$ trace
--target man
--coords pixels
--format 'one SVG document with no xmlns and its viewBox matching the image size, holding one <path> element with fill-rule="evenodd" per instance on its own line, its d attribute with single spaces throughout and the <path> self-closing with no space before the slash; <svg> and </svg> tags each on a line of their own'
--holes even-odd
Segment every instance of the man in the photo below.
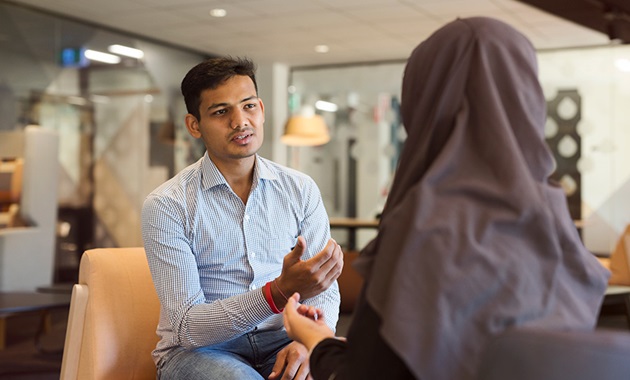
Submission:
<svg viewBox="0 0 630 380">
<path fill-rule="evenodd" d="M 306 379 L 309 373 L 308 353 L 304 346 L 289 339 L 283 329 L 281 311 L 287 301 L 286 296 L 298 291 L 306 298 L 304 303 L 322 309 L 331 328 L 336 325 L 340 297 L 336 280 L 343 266 L 342 252 L 338 244 L 330 238 L 329 222 L 318 188 L 310 177 L 267 160 L 256 154 L 263 141 L 264 105 L 258 97 L 253 62 L 244 59 L 218 58 L 200 63 L 188 72 L 181 85 L 188 113 L 185 122 L 188 132 L 205 143 L 206 154 L 199 160 L 153 191 L 145 201 L 142 218 L 143 239 L 152 275 L 161 304 L 161 314 L 157 332 L 161 339 L 153 353 L 158 370 L 158 377 L 164 379 Z"/>
</svg>

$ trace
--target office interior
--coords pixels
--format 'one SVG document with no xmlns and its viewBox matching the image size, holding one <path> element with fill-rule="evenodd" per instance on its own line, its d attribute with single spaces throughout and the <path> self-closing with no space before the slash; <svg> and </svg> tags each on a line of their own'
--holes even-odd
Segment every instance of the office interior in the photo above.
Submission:
<svg viewBox="0 0 630 380">
<path fill-rule="evenodd" d="M 0 185 L 9 187 L 17 147 L 23 147 L 27 125 L 54 132 L 58 137 L 58 177 L 32 190 L 44 197 L 55 194 L 55 222 L 36 226 L 27 216 L 18 220 L 0 219 L 0 242 L 17 229 L 46 228 L 53 237 L 34 279 L 9 281 L 7 272 L 22 261 L 33 261 L 26 251 L 16 262 L 0 243 L 0 291 L 33 290 L 38 287 L 76 282 L 79 261 L 84 250 L 97 247 L 141 247 L 140 210 L 145 197 L 150 191 L 204 154 L 203 146 L 188 135 L 183 124 L 185 109 L 178 85 L 188 69 L 205 58 L 225 54 L 237 55 L 246 52 L 212 51 L 115 28 L 70 14 L 63 14 L 25 2 L 0 1 L 0 101 L 0 151 L 3 161 L 0 173 Z M 351 53 L 337 63 L 305 58 L 295 63 L 274 60 L 266 56 L 258 63 L 258 88 L 266 107 L 265 140 L 260 155 L 309 174 L 318 183 L 330 218 L 376 219 L 384 204 L 405 136 L 398 113 L 401 79 L 406 57 L 388 52 L 380 57 L 376 48 L 371 57 L 355 62 Z M 600 256 L 610 255 L 630 220 L 630 127 L 630 45 L 628 40 L 582 26 L 584 45 L 544 46 L 538 48 L 540 77 L 549 110 L 545 134 L 558 164 L 555 179 L 564 187 L 572 216 L 587 249 Z M 332 140 L 321 146 L 286 146 L 281 140 L 287 118 L 311 107 L 324 118 Z M 138 58 L 117 55 L 119 61 L 113 64 L 86 59 L 85 50 L 106 51 L 112 44 L 133 47 L 144 54 Z M 375 235 L 375 228 L 359 229 L 351 248 L 358 250 Z M 348 248 L 349 233 L 343 229 L 334 229 L 333 236 Z M 511 0 L 487 1 L 496 5 L 528 7 L 534 6 Z M 387 1 L 373 1 L 368 7 L 386 7 Z M 561 22 L 573 22 L 554 15 Z M 140 11 L 144 2 L 136 3 Z M 246 6 L 247 0 L 235 4 Z"/>
</svg>

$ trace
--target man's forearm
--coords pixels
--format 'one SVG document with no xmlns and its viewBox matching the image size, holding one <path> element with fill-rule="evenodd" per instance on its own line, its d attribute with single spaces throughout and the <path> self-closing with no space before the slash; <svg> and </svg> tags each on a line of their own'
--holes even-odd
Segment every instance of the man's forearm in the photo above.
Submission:
<svg viewBox="0 0 630 380">
<path fill-rule="evenodd" d="M 175 319 L 175 325 L 173 329 L 178 339 L 179 344 L 188 348 L 196 348 L 216 344 L 226 341 L 250 331 L 256 326 L 273 315 L 260 289 L 258 289 L 221 300 L 210 303 L 203 303 L 194 305 L 182 312 L 181 317 Z"/>
</svg>

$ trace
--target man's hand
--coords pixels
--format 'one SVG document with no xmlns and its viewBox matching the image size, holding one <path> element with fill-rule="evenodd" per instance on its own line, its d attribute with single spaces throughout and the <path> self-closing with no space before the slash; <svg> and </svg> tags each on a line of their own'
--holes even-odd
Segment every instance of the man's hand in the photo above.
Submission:
<svg viewBox="0 0 630 380">
<path fill-rule="evenodd" d="M 276 284 L 281 291 L 287 295 L 296 292 L 300 293 L 303 298 L 309 298 L 317 295 L 326 290 L 340 275 L 343 267 L 343 253 L 340 246 L 331 238 L 324 249 L 311 258 L 305 261 L 300 260 L 306 249 L 306 243 L 303 237 L 299 235 L 297 243 L 293 250 L 285 256 L 281 274 L 276 280 Z M 277 299 L 281 295 L 274 293 L 274 300 L 282 301 L 276 304 L 279 308 L 283 307 L 286 301 L 284 298 Z"/>
<path fill-rule="evenodd" d="M 320 341 L 326 338 L 334 337 L 333 331 L 326 325 L 322 311 L 312 306 L 303 305 L 299 304 L 300 295 L 297 292 L 290 297 L 283 313 L 284 326 L 290 339 L 292 339 L 303 344 L 310 352 Z"/>
<path fill-rule="evenodd" d="M 310 375 L 309 358 L 308 350 L 301 344 L 297 342 L 291 342 L 277 353 L 276 361 L 269 377 L 270 380 L 278 379 L 285 380 L 289 380 L 293 379 L 298 380 L 312 379 Z M 283 376 L 280 378 L 280 373 Z"/>
</svg>

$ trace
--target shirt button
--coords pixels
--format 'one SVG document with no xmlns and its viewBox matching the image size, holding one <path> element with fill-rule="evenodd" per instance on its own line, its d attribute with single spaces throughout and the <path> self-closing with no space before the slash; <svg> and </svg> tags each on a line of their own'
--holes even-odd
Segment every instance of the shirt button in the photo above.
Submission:
<svg viewBox="0 0 630 380">
<path fill-rule="evenodd" d="M 250 218 L 250 216 L 246 214 L 244 217 L 245 221 L 248 221 Z"/>
<path fill-rule="evenodd" d="M 251 252 L 250 255 L 253 259 L 254 258 L 256 257 L 256 253 L 255 252 Z"/>
<path fill-rule="evenodd" d="M 257 289 L 257 286 L 255 285 L 251 285 L 250 289 L 251 287 L 251 290 L 253 290 Z"/>
</svg>

